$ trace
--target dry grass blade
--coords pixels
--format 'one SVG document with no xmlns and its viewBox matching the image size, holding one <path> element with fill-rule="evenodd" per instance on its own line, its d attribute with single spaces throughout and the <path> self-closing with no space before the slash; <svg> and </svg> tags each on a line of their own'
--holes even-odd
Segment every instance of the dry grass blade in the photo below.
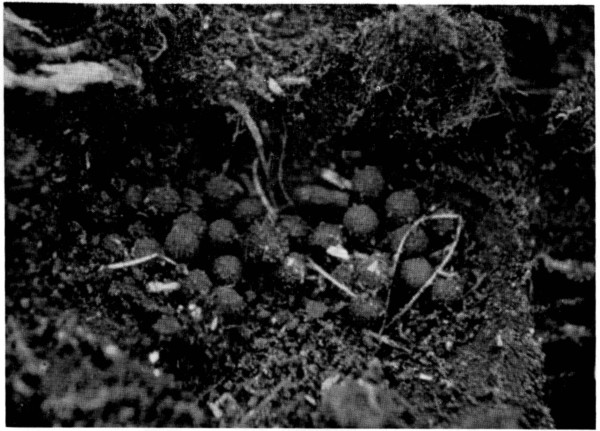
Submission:
<svg viewBox="0 0 600 431">
<path fill-rule="evenodd" d="M 271 205 L 260 183 L 258 176 L 258 158 L 256 158 L 253 163 L 252 167 L 254 188 L 256 192 L 260 198 L 261 202 L 266 209 L 269 220 L 273 223 L 277 220 L 277 212 Z"/>
</svg>

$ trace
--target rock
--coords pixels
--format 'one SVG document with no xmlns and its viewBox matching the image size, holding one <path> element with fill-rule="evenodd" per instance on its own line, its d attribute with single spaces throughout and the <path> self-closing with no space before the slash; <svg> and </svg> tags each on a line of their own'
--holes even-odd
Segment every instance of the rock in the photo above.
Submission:
<svg viewBox="0 0 600 431">
<path fill-rule="evenodd" d="M 212 271 L 215 279 L 217 283 L 231 285 L 235 285 L 242 279 L 242 263 L 236 256 L 228 255 L 223 255 L 214 260 Z"/>
<path fill-rule="evenodd" d="M 377 199 L 384 190 L 385 185 L 385 181 L 380 171 L 375 166 L 365 166 L 365 169 L 357 169 L 352 179 L 353 189 L 364 199 Z"/>
<path fill-rule="evenodd" d="M 350 197 L 348 193 L 340 191 L 328 189 L 324 187 L 315 185 L 304 185 L 296 188 L 293 192 L 293 198 L 299 205 L 330 206 L 344 208 L 348 207 Z"/>
<path fill-rule="evenodd" d="M 376 213 L 368 205 L 354 205 L 344 214 L 343 223 L 350 235 L 357 238 L 364 239 L 372 238 L 376 231 L 379 225 L 379 221 Z"/>
<path fill-rule="evenodd" d="M 180 332 L 183 328 L 176 318 L 172 316 L 163 316 L 153 325 L 153 329 L 160 334 L 166 336 L 170 336 Z"/>
<path fill-rule="evenodd" d="M 386 216 L 395 225 L 399 226 L 415 219 L 419 214 L 421 210 L 419 199 L 413 190 L 404 190 L 402 191 L 397 191 L 391 194 L 387 199 L 385 204 Z"/>
</svg>

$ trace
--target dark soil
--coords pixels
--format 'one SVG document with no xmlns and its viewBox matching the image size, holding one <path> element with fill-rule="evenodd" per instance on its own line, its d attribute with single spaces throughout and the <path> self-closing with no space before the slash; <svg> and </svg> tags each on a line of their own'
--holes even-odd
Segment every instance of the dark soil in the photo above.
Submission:
<svg viewBox="0 0 600 431">
<path fill-rule="evenodd" d="M 394 6 L 166 6 L 60 6 L 68 20 L 46 17 L 52 6 L 9 5 L 17 15 L 33 20 L 58 45 L 81 39 L 93 40 L 94 50 L 85 54 L 92 62 L 118 58 L 142 68 L 145 87 L 139 91 L 99 83 L 74 94 L 46 94 L 17 89 L 5 89 L 6 412 L 8 426 L 330 427 L 593 428 L 595 423 L 595 279 L 552 270 L 539 263 L 540 252 L 560 262 L 594 263 L 595 229 L 594 89 L 592 10 L 586 7 L 466 7 L 398 9 Z M 398 274 L 367 278 L 335 270 L 340 261 L 326 252 L 327 245 L 343 245 L 350 253 L 377 254 L 391 268 L 388 233 L 438 209 L 459 214 L 466 223 L 447 271 L 455 273 L 463 288 L 457 302 L 435 302 L 427 291 L 405 315 L 374 337 L 415 292 L 401 292 Z M 436 266 L 441 259 L 433 253 L 451 244 L 454 231 L 425 225 L 426 243 L 414 253 Z M 380 306 L 386 316 L 358 310 L 344 294 L 314 270 L 311 261 L 337 276 L 368 303 Z M 243 116 L 225 100 L 244 101 L 256 123 L 270 165 L 265 173 Z M 390 219 L 385 199 L 403 189 L 419 200 L 401 221 Z M 368 173 L 353 190 L 340 190 L 318 176 L 327 167 L 348 179 Z M 164 250 L 176 264 L 159 259 L 117 270 L 108 265 Z M 311 86 L 283 86 L 284 96 L 267 79 L 286 75 L 310 79 Z M 356 204 L 371 217 L 369 227 L 343 215 Z M 149 282 L 179 282 L 173 291 L 152 292 Z M 270 216 L 256 189 L 255 179 L 278 214 Z M 162 37 L 169 47 L 157 61 L 149 61 Z M 525 30 L 530 35 L 525 46 L 515 42 Z M 530 53 L 541 56 L 532 75 Z M 10 59 L 26 69 L 31 66 L 20 57 Z M 335 226 L 315 240 L 325 223 Z M 408 29 L 397 41 L 396 28 Z"/>
</svg>

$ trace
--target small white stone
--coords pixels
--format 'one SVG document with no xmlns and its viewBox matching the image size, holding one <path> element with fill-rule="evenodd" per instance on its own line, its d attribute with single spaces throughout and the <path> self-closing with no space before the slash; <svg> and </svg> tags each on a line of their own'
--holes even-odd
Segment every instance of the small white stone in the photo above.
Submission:
<svg viewBox="0 0 600 431">
<path fill-rule="evenodd" d="M 120 355 L 120 351 L 118 347 L 113 344 L 109 344 L 104 347 L 104 353 L 107 357 L 114 358 L 119 356 Z"/>
<path fill-rule="evenodd" d="M 157 377 L 161 376 L 162 372 L 160 369 L 157 368 L 153 370 L 153 374 L 156 378 Z"/>
<path fill-rule="evenodd" d="M 150 363 L 154 364 L 158 361 L 160 357 L 160 353 L 157 351 L 152 351 L 148 356 Z"/>
</svg>

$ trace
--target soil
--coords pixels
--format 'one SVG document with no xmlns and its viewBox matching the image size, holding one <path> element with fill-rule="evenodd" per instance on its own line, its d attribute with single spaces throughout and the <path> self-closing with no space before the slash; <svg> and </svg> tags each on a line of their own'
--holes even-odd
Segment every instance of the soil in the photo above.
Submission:
<svg viewBox="0 0 600 431">
<path fill-rule="evenodd" d="M 377 425 L 422 428 L 594 428 L 594 397 L 595 301 L 593 275 L 582 281 L 535 263 L 540 252 L 561 261 L 594 262 L 594 155 L 566 151 L 564 142 L 573 135 L 546 134 L 549 114 L 561 109 L 555 93 L 574 87 L 568 83 L 587 76 L 564 32 L 553 42 L 563 48 L 542 76 L 528 76 L 519 47 L 510 42 L 525 20 L 536 35 L 542 22 L 570 28 L 574 12 L 547 12 L 514 8 L 468 9 L 505 26 L 503 46 L 514 63 L 513 78 L 521 86 L 511 101 L 510 113 L 475 121 L 463 135 L 436 135 L 422 145 L 406 145 L 393 164 L 389 159 L 390 143 L 356 142 L 368 132 L 369 123 L 392 117 L 370 114 L 324 143 L 306 136 L 328 129 L 320 126 L 292 137 L 279 189 L 277 175 L 261 179 L 266 197 L 278 212 L 275 221 L 257 192 L 254 140 L 247 132 L 237 143 L 230 138 L 246 126 L 229 118 L 239 112 L 218 104 L 189 102 L 182 81 L 159 81 L 182 65 L 190 22 L 201 19 L 175 6 L 171 14 L 181 27 L 161 26 L 167 39 L 181 44 L 160 66 L 144 66 L 148 84 L 142 95 L 95 85 L 78 94 L 43 95 L 18 89 L 5 90 L 6 350 L 7 426 L 173 426 L 312 427 Z M 447 271 L 454 272 L 463 285 L 460 301 L 443 305 L 429 301 L 426 293 L 401 318 L 378 335 L 384 318 L 358 320 L 351 310 L 349 297 L 312 269 L 311 260 L 332 274 L 340 259 L 309 243 L 309 236 L 322 222 L 339 226 L 346 250 L 367 255 L 382 251 L 390 262 L 387 237 L 399 225 L 386 219 L 385 200 L 393 191 L 412 190 L 420 202 L 420 216 L 446 210 L 461 215 L 465 224 Z M 229 43 L 230 31 L 249 17 L 268 27 L 274 44 L 304 35 L 303 18 L 312 17 L 315 28 L 334 17 L 339 44 L 347 43 L 352 22 L 389 13 L 383 8 L 282 8 L 286 14 L 298 14 L 297 27 L 278 27 L 271 9 L 205 7 L 198 9 L 198 17 L 229 20 L 219 43 Z M 177 217 L 192 211 L 203 233 L 182 245 L 173 237 L 167 248 L 183 251 L 136 265 L 111 270 L 111 264 L 130 260 L 136 239 L 153 238 L 149 252 L 161 251 Z M 357 419 L 348 412 L 362 407 L 333 401 L 323 408 L 328 393 L 322 385 L 338 376 L 359 382 L 352 391 L 367 387 L 393 395 L 376 398 L 374 410 Z M 266 103 L 249 103 L 269 151 L 283 134 L 278 109 L 291 118 L 300 101 Z M 346 179 L 372 165 L 384 178 L 373 195 L 336 188 L 319 177 L 321 167 L 333 167 Z M 376 214 L 375 233 L 359 241 L 342 228 L 347 209 L 365 202 Z M 44 28 L 58 44 L 82 32 L 62 22 L 47 21 Z M 105 22 L 135 20 L 149 12 L 126 7 L 104 10 Z M 93 24 L 88 34 L 102 42 L 107 57 L 133 40 L 110 39 Z M 452 243 L 452 234 L 434 236 L 428 229 L 428 254 Z M 227 238 L 213 240 L 212 222 L 223 219 L 231 221 Z M 325 73 L 302 97 L 316 97 L 315 87 L 337 81 Z M 385 317 L 386 322 L 405 304 L 393 295 Z M 370 294 L 369 300 L 381 301 L 398 281 L 391 275 L 392 285 Z M 44 23 L 38 10 L 19 7 L 14 11 Z M 234 256 L 237 265 L 214 269 L 222 256 Z M 557 65 L 569 54 L 573 66 L 566 77 Z M 152 282 L 179 282 L 158 292 L 147 287 Z M 304 187 L 305 199 L 286 202 L 298 187 Z M 215 93 L 226 91 L 215 82 L 202 81 Z M 89 9 L 74 7 L 69 13 L 89 17 Z M 192 52 L 199 64 L 210 55 Z M 518 98 L 527 91 L 539 99 Z M 260 119 L 271 121 L 271 135 Z M 335 98 L 351 97 L 342 88 Z M 283 227 L 282 217 L 298 228 Z M 364 295 L 362 284 L 349 286 Z M 272 166 L 280 158 L 272 150 Z M 574 35 L 591 44 L 588 35 Z M 582 178 L 571 178 L 576 167 Z M 169 188 L 168 200 L 159 191 Z M 232 52 L 242 48 L 231 42 Z"/>
</svg>

